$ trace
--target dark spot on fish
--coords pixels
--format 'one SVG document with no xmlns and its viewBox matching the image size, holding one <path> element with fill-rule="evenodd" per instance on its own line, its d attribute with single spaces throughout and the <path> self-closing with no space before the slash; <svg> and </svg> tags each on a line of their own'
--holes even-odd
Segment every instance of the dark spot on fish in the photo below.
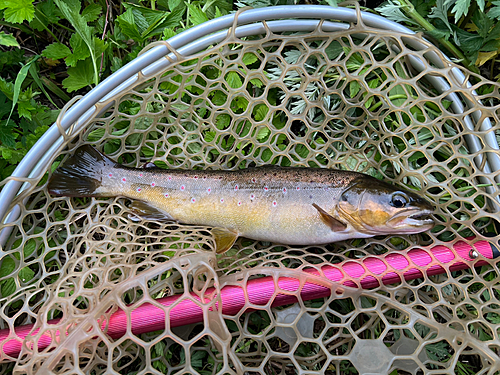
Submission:
<svg viewBox="0 0 500 375">
<path fill-rule="evenodd" d="M 311 199 L 314 197 L 311 195 L 308 197 Z"/>
<path fill-rule="evenodd" d="M 277 175 L 277 173 L 273 173 L 273 176 L 276 177 Z"/>
</svg>

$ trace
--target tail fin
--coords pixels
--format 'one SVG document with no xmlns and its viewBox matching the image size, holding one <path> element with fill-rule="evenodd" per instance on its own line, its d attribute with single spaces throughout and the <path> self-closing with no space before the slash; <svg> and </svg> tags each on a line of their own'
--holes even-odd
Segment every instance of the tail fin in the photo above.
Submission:
<svg viewBox="0 0 500 375">
<path fill-rule="evenodd" d="M 101 185 L 102 177 L 105 169 L 109 169 L 114 167 L 116 163 L 89 145 L 84 145 L 77 149 L 74 154 L 61 166 L 59 166 L 53 174 L 48 184 L 48 190 L 50 194 L 58 196 L 77 196 L 81 197 L 88 196 L 98 196 L 97 190 Z"/>
</svg>

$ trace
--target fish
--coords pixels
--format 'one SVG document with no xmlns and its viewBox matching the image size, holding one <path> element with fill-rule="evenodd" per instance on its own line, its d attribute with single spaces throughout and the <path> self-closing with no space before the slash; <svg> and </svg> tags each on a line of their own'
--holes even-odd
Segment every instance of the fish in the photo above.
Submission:
<svg viewBox="0 0 500 375">
<path fill-rule="evenodd" d="M 119 164 L 89 145 L 82 145 L 53 173 L 48 183 L 48 190 L 51 195 L 75 197 L 111 197 L 120 196 L 132 199 L 131 210 L 144 219 L 173 221 L 185 224 L 194 224 L 212 227 L 217 253 L 222 253 L 231 248 L 238 237 L 289 245 L 321 245 L 354 238 L 366 238 L 378 235 L 409 234 L 419 233 L 431 229 L 435 223 L 431 217 L 433 206 L 428 200 L 412 191 L 398 187 L 362 173 L 324 168 L 313 168 L 266 166 L 235 170 L 196 170 L 162 169 L 149 162 L 144 168 L 132 168 Z"/>
</svg>

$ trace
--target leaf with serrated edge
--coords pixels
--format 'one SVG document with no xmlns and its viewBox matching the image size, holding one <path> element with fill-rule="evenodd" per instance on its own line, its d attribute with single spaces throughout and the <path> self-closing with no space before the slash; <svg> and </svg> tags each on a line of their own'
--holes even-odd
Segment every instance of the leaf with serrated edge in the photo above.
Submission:
<svg viewBox="0 0 500 375">
<path fill-rule="evenodd" d="M 87 23 L 88 22 L 92 22 L 98 19 L 100 14 L 102 13 L 102 7 L 98 4 L 93 3 L 95 4 L 91 4 L 84 9 L 81 14 Z"/>
<path fill-rule="evenodd" d="M 94 49 L 94 45 L 92 41 L 92 30 L 87 24 L 83 16 L 79 15 L 79 9 L 72 8 L 62 0 L 53 0 L 61 11 L 64 16 L 71 24 L 75 29 L 87 46 L 90 52 L 93 67 L 94 75 L 94 83 L 97 84 L 98 82 L 98 77 L 97 60 Z"/>
<path fill-rule="evenodd" d="M 0 141 L 4 146 L 9 147 L 15 147 L 15 137 L 13 132 L 13 128 L 15 128 L 16 124 L 12 121 L 6 122 L 8 121 L 1 121 L 0 124 Z"/>
<path fill-rule="evenodd" d="M 91 62 L 87 60 L 83 61 L 79 61 L 76 66 L 68 69 L 68 77 L 62 82 L 65 89 L 69 92 L 75 91 L 87 86 L 93 83 L 93 75 Z"/>
<path fill-rule="evenodd" d="M 71 50 L 65 45 L 61 43 L 53 43 L 49 45 L 42 51 L 42 56 L 46 57 L 47 58 L 55 59 L 55 60 L 64 58 L 70 55 L 71 54 Z"/>
<path fill-rule="evenodd" d="M 239 88 L 243 85 L 243 83 L 239 74 L 235 72 L 229 72 L 226 76 L 225 80 L 226 80 L 229 86 L 230 87 L 234 89 Z"/>
<path fill-rule="evenodd" d="M 126 12 L 117 17 L 117 22 L 120 27 L 123 34 L 127 37 L 138 41 L 142 41 L 141 33 L 139 32 L 138 27 L 135 21 L 134 14 L 132 9 L 128 9 Z"/>
<path fill-rule="evenodd" d="M 451 5 L 445 0 L 437 0 L 436 2 L 436 6 L 432 8 L 432 9 L 428 16 L 429 18 L 433 18 L 441 20 L 446 26 L 450 31 L 450 33 L 446 33 L 447 38 L 453 30 L 448 20 L 448 10 Z"/>
<path fill-rule="evenodd" d="M 201 7 L 194 5 L 190 4 L 188 5 L 189 9 L 189 13 L 190 13 L 189 19 L 193 25 L 197 25 L 202 23 L 208 21 L 208 17 L 207 16 L 200 8 Z"/>
<path fill-rule="evenodd" d="M 34 11 L 33 0 L 2 0 L 0 3 L 0 10 L 4 8 L 4 15 L 5 21 L 15 23 L 21 23 L 26 20 L 27 21 L 33 20 L 34 16 Z"/>
<path fill-rule="evenodd" d="M 470 0 L 446 0 L 446 4 L 454 4 L 454 5 L 451 11 L 453 13 L 455 13 L 455 23 L 456 21 L 457 23 L 460 18 L 468 13 L 470 5 Z"/>
<path fill-rule="evenodd" d="M 406 23 L 412 25 L 417 25 L 417 23 L 404 15 L 404 14 L 401 10 L 401 5 L 394 1 L 390 0 L 379 7 L 374 9 L 390 20 L 400 23 Z"/>
<path fill-rule="evenodd" d="M 9 46 L 20 47 L 17 41 L 13 35 L 11 34 L 6 34 L 4 31 L 0 32 L 0 45 L 7 46 Z"/>
<path fill-rule="evenodd" d="M 500 21 L 500 0 L 496 0 L 492 1 L 492 7 L 488 12 L 487 14 L 489 18 L 494 19 L 499 19 Z"/>
</svg>

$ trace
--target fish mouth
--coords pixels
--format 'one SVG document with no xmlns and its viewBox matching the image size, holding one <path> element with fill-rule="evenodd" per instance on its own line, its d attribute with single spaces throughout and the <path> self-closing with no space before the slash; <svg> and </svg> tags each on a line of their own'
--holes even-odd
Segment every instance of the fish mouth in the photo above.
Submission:
<svg viewBox="0 0 500 375">
<path fill-rule="evenodd" d="M 390 220 L 391 226 L 397 229 L 412 228 L 418 229 L 419 231 L 423 231 L 432 228 L 434 224 L 434 220 L 429 216 L 434 212 L 426 209 L 425 210 L 417 209 L 409 209 L 411 210 L 406 210 L 396 215 Z"/>
</svg>

